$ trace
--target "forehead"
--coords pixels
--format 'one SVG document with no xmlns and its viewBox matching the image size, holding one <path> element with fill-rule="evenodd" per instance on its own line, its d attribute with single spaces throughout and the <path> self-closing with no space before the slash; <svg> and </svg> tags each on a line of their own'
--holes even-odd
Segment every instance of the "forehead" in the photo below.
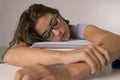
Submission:
<svg viewBox="0 0 120 80">
<path fill-rule="evenodd" d="M 53 15 L 48 13 L 48 14 L 45 15 L 39 18 L 37 23 L 35 27 L 36 32 L 41 35 L 43 32 L 44 34 L 44 30 L 45 31 L 48 29 L 51 18 L 52 20 Z"/>
</svg>

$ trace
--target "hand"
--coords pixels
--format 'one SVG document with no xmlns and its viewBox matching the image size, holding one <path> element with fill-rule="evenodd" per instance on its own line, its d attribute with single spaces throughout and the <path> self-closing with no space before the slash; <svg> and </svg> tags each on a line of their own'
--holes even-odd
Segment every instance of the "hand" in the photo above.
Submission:
<svg viewBox="0 0 120 80">
<path fill-rule="evenodd" d="M 57 68 L 53 67 L 45 66 L 38 64 L 32 66 L 25 68 L 24 68 L 18 71 L 17 72 L 15 76 L 14 80 L 72 80 L 69 75 L 69 73 L 67 73 L 67 71 L 63 68 Z"/>
<path fill-rule="evenodd" d="M 68 64 L 78 62 L 86 62 L 91 68 L 91 73 L 93 74 L 100 71 L 104 69 L 106 65 L 108 65 L 110 62 L 110 56 L 108 52 L 106 50 L 99 46 L 99 44 L 95 45 L 96 44 L 93 44 L 85 46 L 72 50 L 73 51 L 68 51 L 68 52 L 63 55 L 65 55 L 63 59 L 64 64 Z"/>
</svg>

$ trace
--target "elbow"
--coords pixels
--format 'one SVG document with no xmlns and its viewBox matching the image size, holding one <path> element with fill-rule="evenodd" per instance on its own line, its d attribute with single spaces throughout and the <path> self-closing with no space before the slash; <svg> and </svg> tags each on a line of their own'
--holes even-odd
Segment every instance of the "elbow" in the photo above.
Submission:
<svg viewBox="0 0 120 80">
<path fill-rule="evenodd" d="M 8 50 L 3 57 L 3 60 L 4 62 L 9 64 L 10 63 L 12 58 L 12 54 L 10 53 L 12 53 L 12 49 L 8 49 Z"/>
</svg>

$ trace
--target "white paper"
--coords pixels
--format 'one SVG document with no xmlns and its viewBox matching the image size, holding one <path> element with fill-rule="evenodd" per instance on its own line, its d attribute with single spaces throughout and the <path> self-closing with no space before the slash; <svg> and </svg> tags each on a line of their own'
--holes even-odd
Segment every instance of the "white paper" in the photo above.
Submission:
<svg viewBox="0 0 120 80">
<path fill-rule="evenodd" d="M 85 45 L 89 45 L 87 44 L 91 43 L 86 40 L 69 40 L 71 41 L 59 42 L 39 42 L 35 43 L 30 47 L 33 48 L 41 48 L 54 49 L 71 49 L 80 47 Z"/>
</svg>

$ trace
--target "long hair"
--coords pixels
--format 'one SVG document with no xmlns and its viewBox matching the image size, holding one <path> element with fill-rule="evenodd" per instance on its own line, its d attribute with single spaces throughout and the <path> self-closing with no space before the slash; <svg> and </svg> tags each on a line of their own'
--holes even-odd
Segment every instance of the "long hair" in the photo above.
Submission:
<svg viewBox="0 0 120 80">
<path fill-rule="evenodd" d="M 42 4 L 34 4 L 32 5 L 27 9 L 24 11 L 20 17 L 20 18 L 16 31 L 15 31 L 13 39 L 10 43 L 10 47 L 21 42 L 23 42 L 27 44 L 29 46 L 36 42 L 40 42 L 44 41 L 42 37 L 43 36 L 38 35 L 35 30 L 35 26 L 38 19 L 48 13 L 55 14 L 59 14 L 57 15 L 61 16 L 61 17 L 69 26 L 69 21 L 65 19 L 62 17 L 57 9 L 51 8 Z"/>
</svg>

